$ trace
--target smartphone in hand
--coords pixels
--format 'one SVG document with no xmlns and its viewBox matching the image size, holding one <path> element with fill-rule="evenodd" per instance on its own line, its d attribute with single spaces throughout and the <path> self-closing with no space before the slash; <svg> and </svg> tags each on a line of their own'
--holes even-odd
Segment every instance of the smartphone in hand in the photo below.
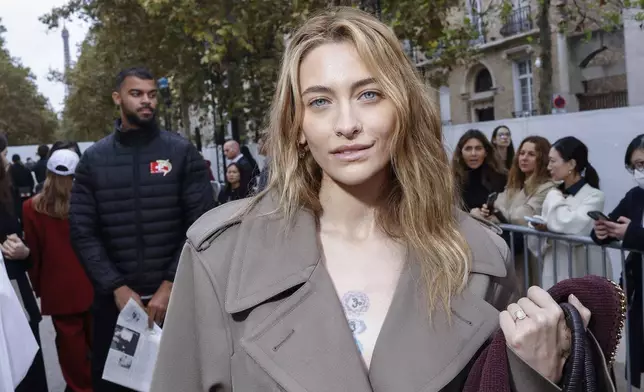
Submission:
<svg viewBox="0 0 644 392">
<path fill-rule="evenodd" d="M 547 225 L 547 223 L 543 218 L 536 216 L 524 216 L 524 218 L 526 221 L 536 225 Z"/>
<path fill-rule="evenodd" d="M 490 194 L 489 195 L 486 202 L 487 208 L 492 214 L 494 211 L 494 204 L 498 196 L 498 192 L 494 192 Z"/>
<path fill-rule="evenodd" d="M 612 219 L 604 214 L 603 212 L 599 211 L 590 211 L 587 213 L 590 218 L 596 221 L 605 221 L 616 222 L 616 220 Z"/>
</svg>

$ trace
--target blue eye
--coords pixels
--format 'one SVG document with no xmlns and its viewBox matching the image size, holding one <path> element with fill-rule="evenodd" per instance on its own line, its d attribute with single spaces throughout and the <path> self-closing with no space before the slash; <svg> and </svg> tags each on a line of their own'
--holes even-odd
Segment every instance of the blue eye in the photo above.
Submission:
<svg viewBox="0 0 644 392">
<path fill-rule="evenodd" d="M 323 98 L 318 98 L 314 100 L 309 104 L 309 105 L 313 107 L 319 107 L 324 106 L 327 102 L 328 104 L 328 100 Z"/>
<path fill-rule="evenodd" d="M 363 98 L 370 101 L 377 99 L 377 98 L 381 95 L 376 92 L 372 91 L 366 91 L 360 96 Z"/>
</svg>

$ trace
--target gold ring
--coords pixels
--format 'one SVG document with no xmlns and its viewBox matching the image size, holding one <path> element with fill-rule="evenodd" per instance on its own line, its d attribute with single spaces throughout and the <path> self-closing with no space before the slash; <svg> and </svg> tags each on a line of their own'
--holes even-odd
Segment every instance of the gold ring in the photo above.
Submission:
<svg viewBox="0 0 644 392">
<path fill-rule="evenodd" d="M 521 308 L 514 313 L 515 318 L 515 322 L 517 320 L 523 320 L 528 317 L 527 316 L 525 312 L 524 312 Z"/>
</svg>

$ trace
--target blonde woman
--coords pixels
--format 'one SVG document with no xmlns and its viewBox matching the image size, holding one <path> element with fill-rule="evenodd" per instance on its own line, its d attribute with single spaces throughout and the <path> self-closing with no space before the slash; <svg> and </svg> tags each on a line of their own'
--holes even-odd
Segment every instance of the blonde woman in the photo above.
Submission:
<svg viewBox="0 0 644 392">
<path fill-rule="evenodd" d="M 568 344 L 559 339 L 561 310 L 546 292 L 536 287 L 518 303 L 511 303 L 515 293 L 506 245 L 496 235 L 457 209 L 449 161 L 443 148 L 439 113 L 392 30 L 370 15 L 347 7 L 315 15 L 290 37 L 276 89 L 267 141 L 271 158 L 271 178 L 266 190 L 252 200 L 234 201 L 206 214 L 190 229 L 174 287 L 151 390 L 156 392 L 245 391 L 463 391 L 469 364 L 500 324 L 509 342 L 510 371 L 519 376 L 517 390 L 557 390 Z"/>
<path fill-rule="evenodd" d="M 91 284 L 72 248 L 70 237 L 69 203 L 75 170 L 80 158 L 72 144 L 60 144 L 47 160 L 47 173 L 42 192 L 23 203 L 23 221 L 26 241 L 31 251 L 32 264 L 29 273 L 34 290 L 41 299 L 41 311 L 43 315 L 50 315 L 56 332 L 56 345 L 59 360 L 68 391 L 79 392 L 92 392 L 89 354 L 90 350 L 91 320 L 90 310 L 94 297 L 94 292 Z"/>
<path fill-rule="evenodd" d="M 530 217 L 541 214 L 543 203 L 547 194 L 555 185 L 551 179 L 548 170 L 548 156 L 551 146 L 548 140 L 539 136 L 529 136 L 521 142 L 509 173 L 506 189 L 500 194 L 492 206 L 484 204 L 481 209 L 472 210 L 473 215 L 487 219 L 495 223 L 506 223 L 527 226 L 526 216 Z M 514 254 L 516 272 L 519 283 L 519 288 L 523 293 L 530 284 L 538 284 L 541 270 L 538 264 L 538 260 L 530 255 L 527 267 L 523 257 L 524 247 L 523 235 L 515 234 L 512 238 L 514 244 L 515 256 Z M 508 245 L 511 240 L 508 232 L 504 232 L 504 237 Z M 528 280 L 526 281 L 525 275 L 526 267 L 528 271 Z"/>
</svg>

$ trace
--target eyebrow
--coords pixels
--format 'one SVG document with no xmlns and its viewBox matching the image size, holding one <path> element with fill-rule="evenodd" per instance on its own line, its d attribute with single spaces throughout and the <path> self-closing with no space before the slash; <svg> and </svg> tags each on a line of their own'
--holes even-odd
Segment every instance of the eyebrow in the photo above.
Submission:
<svg viewBox="0 0 644 392">
<path fill-rule="evenodd" d="M 128 90 L 129 93 L 135 92 L 144 93 L 145 91 L 141 89 L 135 88 Z M 153 89 L 146 92 L 148 93 L 146 94 L 155 93 L 157 92 L 157 89 Z"/>
<path fill-rule="evenodd" d="M 333 92 L 331 88 L 326 86 L 320 85 L 313 85 L 304 90 L 301 95 L 305 95 L 309 93 L 331 93 Z M 361 87 L 368 85 L 377 83 L 375 78 L 367 78 L 354 82 L 351 86 L 351 92 Z"/>
</svg>

